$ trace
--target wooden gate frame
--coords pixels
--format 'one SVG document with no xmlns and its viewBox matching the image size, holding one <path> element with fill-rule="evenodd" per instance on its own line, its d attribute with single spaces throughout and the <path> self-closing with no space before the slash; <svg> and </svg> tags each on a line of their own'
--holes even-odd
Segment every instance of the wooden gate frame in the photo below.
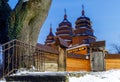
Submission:
<svg viewBox="0 0 120 82">
<path fill-rule="evenodd" d="M 92 53 L 93 55 L 94 51 L 99 52 L 97 53 L 102 52 L 104 54 L 102 54 L 105 59 L 105 52 L 104 52 L 105 50 L 105 41 L 96 41 L 98 42 L 94 42 L 90 43 L 90 61 L 91 67 L 91 71 L 104 71 L 105 69 L 105 60 L 104 58 L 103 61 L 103 70 L 98 70 L 100 69 L 96 70 L 93 70 L 94 67 L 93 66 L 92 62 L 94 61 L 92 55 L 93 57 Z"/>
</svg>

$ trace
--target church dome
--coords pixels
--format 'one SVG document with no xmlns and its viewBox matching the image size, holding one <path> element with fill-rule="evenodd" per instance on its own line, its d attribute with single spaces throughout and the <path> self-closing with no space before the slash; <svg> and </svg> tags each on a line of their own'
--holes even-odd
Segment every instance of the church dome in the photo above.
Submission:
<svg viewBox="0 0 120 82">
<path fill-rule="evenodd" d="M 71 41 L 72 39 L 73 32 L 72 29 L 72 24 L 68 21 L 66 13 L 66 10 L 65 13 L 63 21 L 59 24 L 59 27 L 55 30 L 57 30 L 56 35 L 67 41 Z"/>
<path fill-rule="evenodd" d="M 76 43 L 81 44 L 87 43 L 88 45 L 91 41 L 92 42 L 96 41 L 96 37 L 94 35 L 94 29 L 93 31 L 91 23 L 90 18 L 86 17 L 85 15 L 84 6 L 82 6 L 82 15 L 78 18 L 77 19 L 75 23 L 74 37 L 79 37 L 80 40 Z M 75 43 L 74 39 L 73 42 L 74 43 Z"/>
<path fill-rule="evenodd" d="M 86 17 L 87 16 L 82 16 L 77 19 L 78 20 L 85 20 L 90 21 L 90 18 Z"/>
<path fill-rule="evenodd" d="M 81 8 L 83 8 L 82 11 L 82 16 L 81 16 L 78 18 L 77 19 L 75 23 L 76 23 L 75 29 L 76 28 L 77 29 L 85 27 L 91 29 L 92 29 L 91 26 L 92 28 L 90 18 L 86 17 L 85 14 L 84 7 Z"/>
<path fill-rule="evenodd" d="M 54 38 L 54 34 L 52 32 L 52 27 L 50 25 L 50 31 L 46 39 L 45 44 L 45 45 L 49 45 L 53 43 L 55 41 Z"/>
<path fill-rule="evenodd" d="M 60 23 L 58 28 L 57 29 L 56 35 L 66 33 L 66 34 L 70 34 L 71 36 L 72 32 L 72 24 L 68 21 L 66 13 L 66 10 L 65 13 L 63 21 Z M 58 32 L 60 33 L 57 33 Z"/>
<path fill-rule="evenodd" d="M 66 25 L 70 27 L 73 25 L 68 21 L 66 13 L 64 16 L 64 20 L 59 24 L 59 27 Z"/>
</svg>

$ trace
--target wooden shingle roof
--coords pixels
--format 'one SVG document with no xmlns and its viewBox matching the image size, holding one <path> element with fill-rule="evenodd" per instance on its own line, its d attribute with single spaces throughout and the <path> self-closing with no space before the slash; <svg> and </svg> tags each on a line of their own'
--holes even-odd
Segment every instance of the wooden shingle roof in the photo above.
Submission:
<svg viewBox="0 0 120 82">
<path fill-rule="evenodd" d="M 49 53 L 58 54 L 58 50 L 52 47 L 48 46 L 38 43 L 37 42 L 37 47 L 38 49 Z"/>
</svg>

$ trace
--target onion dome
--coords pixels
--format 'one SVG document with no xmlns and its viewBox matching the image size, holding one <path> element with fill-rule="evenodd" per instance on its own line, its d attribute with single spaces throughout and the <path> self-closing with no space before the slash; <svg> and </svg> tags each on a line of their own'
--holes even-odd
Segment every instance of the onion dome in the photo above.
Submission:
<svg viewBox="0 0 120 82">
<path fill-rule="evenodd" d="M 80 39 L 81 37 L 80 42 L 81 43 L 88 43 L 93 42 L 97 39 L 96 38 L 93 33 L 94 32 L 92 28 L 90 19 L 89 18 L 85 16 L 84 6 L 82 4 L 82 10 L 81 14 L 83 14 L 78 18 L 77 18 L 74 32 L 75 35 L 73 36 L 78 36 Z"/>
<path fill-rule="evenodd" d="M 70 27 L 73 25 L 68 21 L 67 17 L 66 10 L 65 11 L 64 19 L 59 25 L 59 27 L 62 26 L 66 25 Z"/>
<path fill-rule="evenodd" d="M 54 38 L 54 33 L 53 35 L 51 24 L 50 26 L 50 31 L 46 39 L 45 44 L 45 45 L 49 45 L 53 43 L 55 41 Z"/>
<path fill-rule="evenodd" d="M 59 36 L 66 41 L 69 42 L 71 41 L 73 33 L 72 30 L 72 24 L 68 21 L 66 11 L 65 9 L 65 13 L 63 21 L 60 23 L 58 28 L 57 29 L 56 35 Z"/>
<path fill-rule="evenodd" d="M 82 4 L 82 13 L 81 11 L 82 15 L 83 16 L 81 16 L 77 19 L 75 28 L 77 29 L 85 27 L 91 29 L 92 25 L 91 27 L 91 22 L 89 18 L 85 16 L 84 6 Z"/>
</svg>

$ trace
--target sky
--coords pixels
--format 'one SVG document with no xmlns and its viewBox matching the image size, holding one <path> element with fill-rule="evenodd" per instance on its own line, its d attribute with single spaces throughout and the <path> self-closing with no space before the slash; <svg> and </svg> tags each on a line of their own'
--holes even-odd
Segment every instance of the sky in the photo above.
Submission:
<svg viewBox="0 0 120 82">
<path fill-rule="evenodd" d="M 46 38 L 49 33 L 50 25 L 51 24 L 52 24 L 53 32 L 55 36 L 56 28 L 58 27 L 59 23 L 63 21 L 64 11 L 65 8 L 67 13 L 68 19 L 72 24 L 73 28 L 75 27 L 75 22 L 77 18 L 81 16 L 82 4 L 84 4 L 85 11 L 85 15 L 90 18 L 92 23 L 92 27 L 94 30 L 94 34 L 97 38 L 97 41 L 105 40 L 106 42 L 106 49 L 112 52 L 113 50 L 111 46 L 111 45 L 115 43 L 115 44 L 120 45 L 118 44 L 120 41 L 120 8 L 120 0 L 52 0 L 52 4 L 49 11 L 48 15 L 45 22 L 44 23 L 41 30 L 40 31 L 39 37 L 38 39 L 38 43 L 40 43 L 44 44 Z M 9 3 L 12 8 L 15 6 L 18 0 L 9 0 Z"/>
</svg>

